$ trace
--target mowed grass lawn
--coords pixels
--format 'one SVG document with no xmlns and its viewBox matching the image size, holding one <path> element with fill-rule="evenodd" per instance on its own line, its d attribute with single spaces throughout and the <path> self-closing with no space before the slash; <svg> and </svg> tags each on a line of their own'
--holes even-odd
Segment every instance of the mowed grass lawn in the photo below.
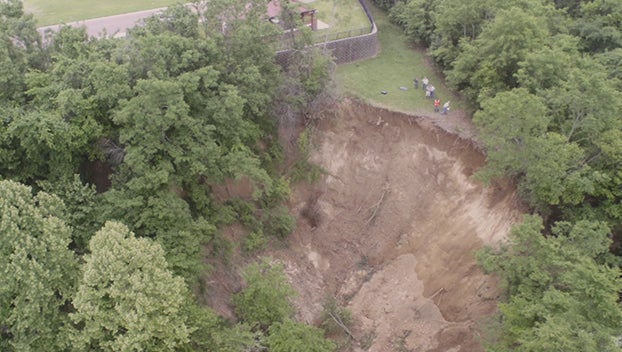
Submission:
<svg viewBox="0 0 622 352">
<path fill-rule="evenodd" d="M 190 1 L 170 0 L 23 0 L 26 11 L 34 14 L 39 26 L 63 23 L 136 11 L 165 7 L 181 2 L 185 3 Z M 357 29 L 368 26 L 369 22 L 358 0 L 315 0 L 302 6 L 318 10 L 318 18 L 331 27 L 321 31 L 332 33 Z"/>
<path fill-rule="evenodd" d="M 431 84 L 436 87 L 436 96 L 441 99 L 441 105 L 447 100 L 451 100 L 452 109 L 462 109 L 463 105 L 459 100 L 443 83 L 441 74 L 435 71 L 432 65 L 426 63 L 422 50 L 415 50 L 412 43 L 406 36 L 400 28 L 390 23 L 387 16 L 383 11 L 371 6 L 374 17 L 378 27 L 378 33 L 381 45 L 381 52 L 375 58 L 336 67 L 337 80 L 342 88 L 347 94 L 357 97 L 374 105 L 413 114 L 426 114 L 434 112 L 432 99 L 425 99 L 425 93 L 421 86 L 422 77 L 427 76 Z M 420 81 L 418 90 L 413 90 L 413 80 L 416 76 Z M 407 87 L 406 91 L 401 90 L 400 87 Z M 386 95 L 381 94 L 380 91 L 387 91 Z"/>
<path fill-rule="evenodd" d="M 329 25 L 329 28 L 317 31 L 319 33 L 334 33 L 360 29 L 361 28 L 368 28 L 371 26 L 369 20 L 366 15 L 358 0 L 317 0 L 303 5 L 307 8 L 312 8 L 317 10 L 317 16 L 319 20 Z"/>
<path fill-rule="evenodd" d="M 34 14 L 39 26 L 72 22 L 74 21 L 107 16 L 169 6 L 181 2 L 173 0 L 23 0 L 25 11 Z"/>
</svg>

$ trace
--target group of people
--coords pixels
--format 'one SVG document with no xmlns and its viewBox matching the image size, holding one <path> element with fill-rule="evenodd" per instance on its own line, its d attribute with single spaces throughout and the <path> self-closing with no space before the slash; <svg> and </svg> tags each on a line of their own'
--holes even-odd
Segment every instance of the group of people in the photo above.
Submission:
<svg viewBox="0 0 622 352">
<path fill-rule="evenodd" d="M 426 99 L 433 99 L 433 103 L 435 112 L 440 112 L 440 105 L 441 101 L 435 95 L 435 87 L 429 83 L 429 79 L 425 76 L 421 79 L 422 88 L 425 92 Z M 447 114 L 450 109 L 450 101 L 447 101 L 443 106 L 442 114 Z M 417 89 L 419 88 L 419 79 L 415 77 L 414 80 L 414 88 Z"/>
</svg>

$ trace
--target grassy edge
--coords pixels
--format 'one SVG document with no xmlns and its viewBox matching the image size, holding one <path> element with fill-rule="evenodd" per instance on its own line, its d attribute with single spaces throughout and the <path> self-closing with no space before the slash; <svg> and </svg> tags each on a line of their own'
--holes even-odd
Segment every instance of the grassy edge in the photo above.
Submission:
<svg viewBox="0 0 622 352">
<path fill-rule="evenodd" d="M 390 22 L 386 13 L 374 6 L 370 5 L 375 20 L 378 27 L 378 36 L 381 48 L 380 54 L 373 58 L 338 66 L 336 72 L 336 79 L 339 86 L 347 95 L 352 96 L 372 105 L 391 110 L 416 115 L 425 115 L 434 114 L 433 101 L 426 98 L 420 82 L 419 89 L 415 90 L 413 86 L 413 80 L 416 76 L 420 81 L 424 76 L 429 78 L 431 84 L 435 86 L 437 95 L 443 103 L 447 100 L 451 100 L 452 109 L 464 110 L 465 104 L 460 97 L 451 91 L 446 85 L 442 74 L 429 61 L 423 49 L 416 48 L 405 34 L 402 29 Z M 408 90 L 400 90 L 401 86 Z M 386 96 L 380 93 L 386 91 Z"/>
<path fill-rule="evenodd" d="M 25 11 L 34 15 L 38 26 L 43 26 L 57 24 L 121 14 L 170 6 L 184 1 L 178 0 L 131 0 L 133 1 L 121 0 L 91 1 L 83 0 L 24 0 L 23 4 Z"/>
</svg>

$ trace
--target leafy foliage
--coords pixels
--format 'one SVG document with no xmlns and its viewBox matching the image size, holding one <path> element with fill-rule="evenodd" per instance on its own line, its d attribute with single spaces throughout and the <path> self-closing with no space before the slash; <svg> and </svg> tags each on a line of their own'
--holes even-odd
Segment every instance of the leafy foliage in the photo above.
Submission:
<svg viewBox="0 0 622 352">
<path fill-rule="evenodd" d="M 221 318 L 209 308 L 205 307 L 198 307 L 195 305 L 188 305 L 188 311 L 189 323 L 194 329 L 190 336 L 190 342 L 188 346 L 190 350 L 214 352 L 236 352 L 249 351 L 260 347 L 258 334 L 251 331 L 250 326 L 243 324 L 232 325 Z"/>
<path fill-rule="evenodd" d="M 69 347 L 66 340 L 70 322 L 67 314 L 75 289 L 78 273 L 78 261 L 68 247 L 71 240 L 71 228 L 65 224 L 65 207 L 58 197 L 42 192 L 33 196 L 31 188 L 12 181 L 0 181 L 0 272 L 4 279 L 0 289 L 0 325 L 2 329 L 0 336 L 0 348 L 4 351 L 18 351 L 65 350 Z"/>
<path fill-rule="evenodd" d="M 2 154 L 6 162 L 1 169 L 2 173 L 11 178 L 23 182 L 30 182 L 43 179 L 60 180 L 69 178 L 77 168 L 76 160 L 81 149 L 85 148 L 85 141 L 82 137 L 82 132 L 72 126 L 60 115 L 54 112 L 37 110 L 29 111 L 18 108 L 5 108 L 3 112 L 5 117 L 5 128 L 2 133 L 3 150 Z"/>
<path fill-rule="evenodd" d="M 520 186 L 525 189 L 527 197 L 532 204 L 541 208 L 551 204 L 567 203 L 576 204 L 582 202 L 584 194 L 594 189 L 586 174 L 590 168 L 581 167 L 582 151 L 577 144 L 567 142 L 566 138 L 554 132 L 546 132 L 551 120 L 546 115 L 546 108 L 541 99 L 523 89 L 516 89 L 511 91 L 498 94 L 495 98 L 482 102 L 482 110 L 476 113 L 475 121 L 482 130 L 488 151 L 487 159 L 489 163 L 484 169 L 479 171 L 479 175 L 486 179 L 508 175 L 516 177 L 523 181 Z"/>
<path fill-rule="evenodd" d="M 289 183 L 276 172 L 280 158 L 273 105 L 285 77 L 273 57 L 280 29 L 264 20 L 267 2 L 214 0 L 208 6 L 194 1 L 192 10 L 183 5 L 173 6 L 128 32 L 127 39 L 89 38 L 84 28 L 63 27 L 55 33 L 47 33 L 44 46 L 32 16 L 24 13 L 21 0 L 0 1 L 0 172 L 0 179 L 12 179 L 45 191 L 33 196 L 30 188 L 10 181 L 0 181 L 2 271 L 8 281 L 0 291 L 0 350 L 186 350 L 241 351 L 259 347 L 259 336 L 246 324 L 231 325 L 192 300 L 186 284 L 197 287 L 206 251 L 233 248 L 217 231 L 215 226 L 240 220 L 255 234 L 246 242 L 249 250 L 259 249 L 266 240 L 263 230 L 284 238 L 296 224 L 281 203 L 289 197 Z M 297 111 L 316 103 L 330 79 L 330 62 L 324 54 L 304 52 L 295 70 L 300 96 L 290 101 Z M 226 200 L 214 198 L 214 190 L 227 179 L 249 179 L 254 191 L 245 211 L 228 206 Z M 252 313 L 255 302 L 241 300 L 240 310 L 255 318 L 279 321 L 291 315 L 289 302 L 268 313 L 268 318 Z M 277 296 L 286 301 L 293 292 L 276 273 L 268 278 L 282 287 Z M 83 256 L 83 277 L 78 288 L 79 265 L 75 255 Z M 251 274 L 249 292 L 261 285 Z"/>
<path fill-rule="evenodd" d="M 419 42 L 427 45 L 434 60 L 446 70 L 448 81 L 463 93 L 476 110 L 474 119 L 486 148 L 487 164 L 476 175 L 487 183 L 496 178 L 509 177 L 516 180 L 523 199 L 546 219 L 544 228 L 539 218 L 531 217 L 514 230 L 511 243 L 499 252 L 490 251 L 481 256 L 484 267 L 500 274 L 508 286 L 508 299 L 500 307 L 499 334 L 489 347 L 490 351 L 592 351 L 619 350 L 619 304 L 615 301 L 621 291 L 618 271 L 609 265 L 619 265 L 620 260 L 607 253 L 610 247 L 606 235 L 612 228 L 615 249 L 619 247 L 622 212 L 620 157 L 622 130 L 620 83 L 620 3 L 616 1 L 550 1 L 527 0 L 496 2 L 487 1 L 463 2 L 455 0 L 408 0 L 391 9 L 391 17 Z M 550 235 L 543 238 L 542 231 Z"/>
<path fill-rule="evenodd" d="M 269 211 L 266 215 L 264 221 L 264 232 L 270 235 L 273 235 L 281 239 L 285 238 L 295 229 L 296 223 L 296 219 L 289 213 L 289 209 L 283 206 L 279 206 Z"/>
<path fill-rule="evenodd" d="M 5 0 L 0 3 L 0 87 L 0 104 L 11 100 L 21 104 L 24 100 L 25 75 L 29 68 L 40 68 L 43 64 L 43 59 L 41 53 L 41 37 L 37 31 L 34 17 L 30 14 L 25 14 L 21 0 Z"/>
<path fill-rule="evenodd" d="M 549 34 L 542 19 L 532 15 L 521 9 L 514 7 L 500 13 L 484 27 L 481 34 L 471 43 L 463 41 L 460 55 L 452 63 L 453 69 L 448 72 L 448 80 L 455 86 L 463 90 L 474 100 L 480 100 L 484 97 L 491 96 L 498 92 L 516 87 L 517 83 L 514 75 L 518 68 L 518 64 L 525 59 L 527 53 L 541 47 Z"/>
<path fill-rule="evenodd" d="M 73 302 L 76 312 L 71 314 L 71 318 L 78 327 L 72 340 L 77 349 L 93 349 L 107 351 L 130 351 L 138 349 L 148 351 L 173 350 L 188 342 L 190 330 L 181 311 L 186 299 L 186 287 L 183 279 L 174 276 L 168 268 L 162 247 L 148 239 L 134 237 L 127 227 L 119 223 L 109 222 L 90 240 L 91 253 L 85 257 L 82 279 Z"/>
<path fill-rule="evenodd" d="M 435 24 L 433 17 L 437 10 L 436 8 L 439 2 L 436 0 L 410 0 L 412 1 L 399 2 L 390 9 L 389 16 L 391 21 L 402 26 L 407 34 L 415 41 L 429 47 L 432 43 Z M 412 21 L 411 18 L 418 18 L 418 21 Z"/>
<path fill-rule="evenodd" d="M 66 212 L 66 218 L 69 226 L 73 229 L 71 246 L 74 251 L 78 253 L 83 253 L 87 251 L 90 238 L 96 231 L 99 227 L 94 213 L 96 206 L 96 192 L 93 186 L 83 184 L 80 178 L 76 173 L 72 179 L 62 180 L 56 183 L 45 181 L 39 182 L 39 186 L 46 192 L 56 195 L 64 201 Z"/>
<path fill-rule="evenodd" d="M 593 52 L 600 52 L 622 47 L 622 5 L 616 1 L 607 0 L 599 2 L 588 2 L 582 3 L 577 14 L 577 19 L 572 29 L 582 40 L 582 45 L 586 51 Z"/>
<path fill-rule="evenodd" d="M 271 263 L 268 258 L 264 258 L 262 261 L 248 265 L 242 273 L 247 285 L 244 289 L 233 297 L 233 302 L 235 306 L 236 312 L 242 320 L 250 324 L 256 324 L 258 328 L 265 330 L 269 327 L 278 322 L 283 322 L 291 317 L 293 310 L 290 299 L 294 296 L 295 292 L 288 283 L 282 271 L 284 266 Z"/>
<path fill-rule="evenodd" d="M 343 326 L 339 325 L 341 324 L 349 327 L 352 322 L 352 314 L 350 310 L 340 305 L 334 297 L 328 297 L 323 304 L 323 310 L 321 316 L 321 327 L 328 333 L 334 334 L 339 333 L 344 333 Z"/>
<path fill-rule="evenodd" d="M 617 294 L 622 288 L 620 270 L 599 263 L 599 257 L 606 256 L 611 242 L 607 237 L 608 228 L 601 223 L 579 222 L 575 224 L 559 223 L 553 230 L 553 236 L 545 237 L 540 234 L 543 228 L 541 218 L 532 215 L 513 229 L 510 238 L 510 245 L 497 252 L 491 249 L 480 252 L 479 259 L 485 269 L 499 274 L 510 296 L 507 302 L 500 304 L 501 323 L 498 340 L 492 342 L 491 350 L 544 351 L 561 348 L 566 351 L 620 351 L 614 342 L 622 328 L 622 308 L 619 303 Z"/>
<path fill-rule="evenodd" d="M 271 352 L 295 352 L 299 351 L 318 352 L 329 352 L 335 350 L 335 344 L 329 340 L 326 340 L 323 336 L 323 330 L 303 324 L 295 322 L 291 320 L 284 320 L 286 321 L 276 323 L 269 327 L 269 335 L 263 339 Z"/>
</svg>

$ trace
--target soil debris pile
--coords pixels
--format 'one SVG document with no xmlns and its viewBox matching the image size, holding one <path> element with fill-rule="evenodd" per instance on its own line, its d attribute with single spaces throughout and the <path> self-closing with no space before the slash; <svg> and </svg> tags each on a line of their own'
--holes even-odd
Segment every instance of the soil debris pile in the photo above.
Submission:
<svg viewBox="0 0 622 352">
<path fill-rule="evenodd" d="M 438 128 L 432 119 L 416 118 L 350 101 L 342 103 L 339 118 L 322 121 L 318 127 L 312 160 L 326 171 L 325 177 L 317 184 L 297 186 L 292 206 L 299 215 L 298 228 L 289 240 L 289 248 L 270 253 L 285 264 L 288 275 L 299 293 L 297 304 L 300 319 L 316 323 L 326 297 L 334 297 L 351 311 L 354 321 L 352 328 L 354 350 L 381 351 L 397 350 L 422 351 L 481 351 L 476 323 L 494 312 L 498 293 L 497 283 L 478 268 L 472 254 L 484 244 L 492 244 L 503 238 L 521 215 L 512 189 L 486 188 L 469 177 L 485 160 L 469 141 Z"/>
</svg>

